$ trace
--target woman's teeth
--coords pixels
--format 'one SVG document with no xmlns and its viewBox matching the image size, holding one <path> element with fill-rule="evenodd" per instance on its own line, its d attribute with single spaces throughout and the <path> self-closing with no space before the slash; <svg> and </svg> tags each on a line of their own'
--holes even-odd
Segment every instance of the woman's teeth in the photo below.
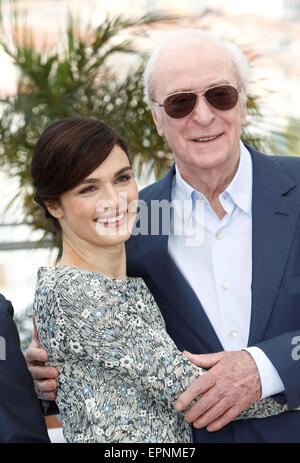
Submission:
<svg viewBox="0 0 300 463">
<path fill-rule="evenodd" d="M 114 217 L 108 218 L 97 219 L 97 223 L 105 224 L 106 223 L 110 224 L 115 223 L 121 220 L 125 217 L 125 213 L 123 213 L 119 215 Z"/>
</svg>

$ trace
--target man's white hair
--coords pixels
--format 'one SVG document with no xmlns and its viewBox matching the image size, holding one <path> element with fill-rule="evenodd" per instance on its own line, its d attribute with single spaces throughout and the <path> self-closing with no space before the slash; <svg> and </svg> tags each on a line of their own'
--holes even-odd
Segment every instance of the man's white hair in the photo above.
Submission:
<svg viewBox="0 0 300 463">
<path fill-rule="evenodd" d="M 144 73 L 144 87 L 146 100 L 149 105 L 154 97 L 154 74 L 157 63 L 158 63 L 162 53 L 181 45 L 205 45 L 210 43 L 215 45 L 224 50 L 228 55 L 237 74 L 238 80 L 238 86 L 245 86 L 245 92 L 242 92 L 243 97 L 247 100 L 247 90 L 250 78 L 250 67 L 247 58 L 239 47 L 234 43 L 216 36 L 211 33 L 210 32 L 198 29 L 181 29 L 175 31 L 169 32 L 160 37 L 158 44 L 154 49 L 146 65 Z"/>
</svg>

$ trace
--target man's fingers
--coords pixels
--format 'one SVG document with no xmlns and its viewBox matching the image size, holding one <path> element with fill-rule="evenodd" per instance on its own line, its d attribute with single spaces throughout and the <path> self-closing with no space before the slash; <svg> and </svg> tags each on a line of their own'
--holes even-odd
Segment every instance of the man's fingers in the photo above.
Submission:
<svg viewBox="0 0 300 463">
<path fill-rule="evenodd" d="M 49 360 L 48 353 L 40 347 L 40 344 L 37 330 L 34 316 L 32 316 L 34 331 L 33 329 L 32 339 L 30 344 L 24 353 L 24 356 L 29 370 L 34 380 L 34 385 L 37 395 L 44 400 L 56 400 L 56 395 L 57 383 L 55 379 L 58 375 L 58 370 L 54 367 L 43 365 Z"/>
<path fill-rule="evenodd" d="M 35 320 L 34 314 L 32 314 L 33 327 L 32 340 L 36 345 L 36 347 L 40 347 L 40 343 L 38 335 L 38 333 Z"/>
<path fill-rule="evenodd" d="M 233 404 L 227 399 L 229 398 L 225 398 L 217 401 L 209 408 L 208 408 L 203 412 L 197 415 L 196 413 L 194 414 L 197 418 L 187 421 L 189 422 L 193 422 L 193 426 L 198 429 L 210 426 L 213 423 L 219 424 L 222 428 L 221 423 L 228 419 L 227 424 L 236 417 L 239 413 L 233 416 L 233 411 L 232 406 Z M 229 414 L 228 410 L 232 410 Z"/>
<path fill-rule="evenodd" d="M 44 399 L 42 400 L 47 400 L 51 401 L 56 399 L 56 394 L 57 384 L 55 380 L 43 380 L 39 381 L 35 381 L 35 390 L 39 398 Z"/>
<path fill-rule="evenodd" d="M 194 425 L 204 417 L 208 416 L 212 416 L 213 419 L 215 419 L 219 416 L 216 416 L 210 411 L 218 409 L 217 405 L 219 400 L 216 396 L 212 387 L 211 389 L 204 394 L 185 414 L 185 420 L 190 423 L 193 423 Z M 202 424 L 202 420 L 201 422 L 200 424 Z M 205 424 L 202 425 L 205 426 Z"/>
<path fill-rule="evenodd" d="M 43 400 L 50 401 L 55 401 L 56 399 L 56 393 L 54 392 L 39 392 L 36 388 L 36 392 L 39 398 Z"/>
<path fill-rule="evenodd" d="M 193 423 L 193 426 L 198 429 L 207 427 L 208 431 L 217 431 L 237 417 L 246 406 L 236 406 L 231 397 L 220 398 L 215 392 L 214 387 L 211 390 L 207 391 L 185 415 L 185 420 L 190 423 Z"/>
<path fill-rule="evenodd" d="M 48 379 L 46 380 L 35 380 L 34 382 L 35 390 L 39 398 L 44 399 L 42 400 L 47 400 L 51 401 L 56 399 L 56 395 L 57 383 L 54 379 Z"/>
<path fill-rule="evenodd" d="M 47 392 L 48 393 L 55 393 L 55 392 L 57 388 L 57 382 L 54 380 L 56 379 L 49 379 L 45 380 L 36 380 L 35 383 L 35 388 L 38 392 L 40 394 Z"/>
<path fill-rule="evenodd" d="M 213 421 L 208 425 L 207 426 L 207 431 L 212 432 L 218 431 L 235 419 L 241 412 L 243 410 L 240 410 L 236 407 L 230 407 L 224 414 L 214 421 Z M 198 425 L 194 426 L 198 428 Z"/>
<path fill-rule="evenodd" d="M 183 351 L 183 353 L 188 359 L 192 363 L 203 368 L 210 368 L 214 366 L 215 364 L 221 360 L 224 354 L 224 352 L 219 352 L 211 354 L 191 354 L 191 353 L 187 351 Z"/>
<path fill-rule="evenodd" d="M 33 327 L 32 339 L 27 349 L 25 350 L 24 355 L 25 359 L 29 368 L 29 363 L 34 363 L 39 362 L 44 363 L 48 361 L 48 355 L 46 351 L 44 349 L 40 348 L 40 343 L 36 326 L 34 315 L 32 315 Z"/>
<path fill-rule="evenodd" d="M 34 380 L 38 380 L 36 381 L 42 380 L 55 379 L 58 375 L 58 370 L 54 367 L 47 366 L 34 364 L 29 365 L 29 370 Z"/>
<path fill-rule="evenodd" d="M 205 373 L 194 381 L 179 397 L 175 404 L 175 408 L 179 411 L 183 410 L 196 398 L 214 386 L 215 380 L 213 376 L 208 373 Z"/>
<path fill-rule="evenodd" d="M 33 340 L 26 350 L 24 354 L 28 367 L 29 368 L 31 363 L 44 363 L 48 361 L 48 356 L 47 352 L 43 349 L 39 347 L 36 347 Z"/>
</svg>

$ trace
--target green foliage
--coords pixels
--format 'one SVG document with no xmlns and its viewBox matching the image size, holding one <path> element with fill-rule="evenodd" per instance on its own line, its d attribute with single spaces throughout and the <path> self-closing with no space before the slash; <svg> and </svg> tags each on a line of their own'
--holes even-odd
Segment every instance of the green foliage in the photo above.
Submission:
<svg viewBox="0 0 300 463">
<path fill-rule="evenodd" d="M 289 117 L 287 127 L 284 134 L 277 131 L 273 131 L 272 143 L 273 151 L 278 152 L 291 156 L 300 156 L 300 135 L 299 131 L 300 123 L 299 119 L 293 117 Z"/>
</svg>

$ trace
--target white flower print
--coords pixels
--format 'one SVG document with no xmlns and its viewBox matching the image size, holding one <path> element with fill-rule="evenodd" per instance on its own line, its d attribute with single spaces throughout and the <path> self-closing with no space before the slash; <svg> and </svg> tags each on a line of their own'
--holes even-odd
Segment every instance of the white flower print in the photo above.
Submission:
<svg viewBox="0 0 300 463">
<path fill-rule="evenodd" d="M 124 357 L 120 359 L 120 363 L 121 367 L 126 368 L 131 368 L 131 367 L 133 363 L 133 358 L 128 355 L 124 356 Z"/>
<path fill-rule="evenodd" d="M 70 343 L 70 348 L 73 352 L 80 353 L 81 353 L 83 349 L 82 345 L 79 342 L 71 340 L 69 341 Z"/>
</svg>

